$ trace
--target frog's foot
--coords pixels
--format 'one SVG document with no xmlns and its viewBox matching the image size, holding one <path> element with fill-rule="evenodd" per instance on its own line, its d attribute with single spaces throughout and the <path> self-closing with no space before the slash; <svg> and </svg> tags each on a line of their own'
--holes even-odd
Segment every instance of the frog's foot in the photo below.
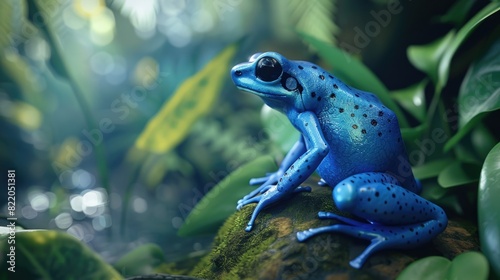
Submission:
<svg viewBox="0 0 500 280">
<path fill-rule="evenodd" d="M 337 224 L 335 225 L 311 229 L 297 233 L 297 237 L 298 241 L 303 242 L 311 237 L 321 233 L 334 232 L 338 232 L 343 233 L 371 241 L 371 243 L 360 255 L 350 262 L 351 266 L 358 269 L 365 263 L 369 256 L 375 252 L 388 247 L 390 245 L 387 241 L 387 238 L 382 235 L 372 231 L 368 230 L 361 230 L 358 226 L 354 226 L 341 224 Z"/>
<path fill-rule="evenodd" d="M 238 209 L 248 204 L 257 202 L 258 203 L 253 212 L 250 220 L 245 230 L 248 232 L 251 230 L 258 215 L 263 209 L 276 202 L 292 194 L 289 192 L 279 191 L 277 186 L 274 185 L 261 195 L 256 196 L 252 198 L 245 200 L 238 204 Z M 307 192 L 311 191 L 311 187 L 299 187 L 294 189 L 292 193 Z"/>
<path fill-rule="evenodd" d="M 266 176 L 258 178 L 252 178 L 249 182 L 250 185 L 260 185 L 259 187 L 255 189 L 247 195 L 242 198 L 242 199 L 238 201 L 238 205 L 260 194 L 262 194 L 269 190 L 272 186 L 277 184 L 278 183 L 278 179 L 285 173 L 279 170 L 271 173 L 267 173 Z"/>
<path fill-rule="evenodd" d="M 269 190 L 274 185 L 262 185 L 251 192 L 247 195 L 246 195 L 241 199 L 237 202 L 237 209 L 239 210 L 240 208 L 248 203 L 245 203 L 253 198 L 259 196 L 257 195 L 262 194 Z M 255 202 L 259 202 L 257 201 L 252 201 Z M 242 205 L 240 206 L 240 204 L 244 204 Z"/>
</svg>

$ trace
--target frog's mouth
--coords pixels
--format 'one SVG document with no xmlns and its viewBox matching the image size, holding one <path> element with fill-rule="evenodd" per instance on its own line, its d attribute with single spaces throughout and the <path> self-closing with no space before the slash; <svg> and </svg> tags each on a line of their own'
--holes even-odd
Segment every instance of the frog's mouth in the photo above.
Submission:
<svg viewBox="0 0 500 280">
<path fill-rule="evenodd" d="M 237 88 L 244 91 L 249 92 L 258 96 L 262 98 L 269 98 L 278 99 L 285 98 L 288 96 L 285 94 L 277 94 L 276 92 L 272 92 L 258 91 L 251 89 L 251 88 L 239 85 L 236 85 Z"/>
</svg>

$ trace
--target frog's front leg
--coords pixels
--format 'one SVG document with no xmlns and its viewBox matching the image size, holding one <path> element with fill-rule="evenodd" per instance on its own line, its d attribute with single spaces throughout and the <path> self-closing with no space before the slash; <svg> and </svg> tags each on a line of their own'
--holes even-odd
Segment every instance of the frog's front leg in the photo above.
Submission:
<svg viewBox="0 0 500 280">
<path fill-rule="evenodd" d="M 298 140 L 290 150 L 285 157 L 281 163 L 279 169 L 275 172 L 267 174 L 267 176 L 259 178 L 254 178 L 249 181 L 250 185 L 261 185 L 238 201 L 237 209 L 239 210 L 243 205 L 240 205 L 244 202 L 257 195 L 265 192 L 274 185 L 278 183 L 278 181 L 284 174 L 289 167 L 302 155 L 306 152 L 305 142 L 301 135 Z"/>
<path fill-rule="evenodd" d="M 418 246 L 429 241 L 444 230 L 447 224 L 447 218 L 445 213 L 441 208 L 410 191 L 400 186 L 396 178 L 388 174 L 371 172 L 352 176 L 339 183 L 333 190 L 333 197 L 336 205 L 340 210 L 349 212 L 368 221 L 362 222 L 339 216 L 333 213 L 319 212 L 320 218 L 335 218 L 349 225 L 340 224 L 319 228 L 312 229 L 297 233 L 298 240 L 303 241 L 317 234 L 325 232 L 341 232 L 356 237 L 370 240 L 371 244 L 367 247 L 363 253 L 351 262 L 352 267 L 360 268 L 369 256 L 379 250 L 386 248 L 409 248 Z"/>
<path fill-rule="evenodd" d="M 293 193 L 297 187 L 313 173 L 327 154 L 328 154 L 329 148 L 323 135 L 320 129 L 319 123 L 315 115 L 310 112 L 304 112 L 297 115 L 295 119 L 295 123 L 302 135 L 308 149 L 290 165 L 283 175 L 278 181 L 277 185 L 270 188 L 264 193 L 260 195 L 240 201 L 238 205 L 239 208 L 247 204 L 258 202 L 258 204 L 254 210 L 251 218 L 246 229 L 247 232 L 252 229 L 254 222 L 260 211 L 271 204 L 277 202 Z M 298 191 L 310 191 L 310 188 L 299 188 Z"/>
</svg>

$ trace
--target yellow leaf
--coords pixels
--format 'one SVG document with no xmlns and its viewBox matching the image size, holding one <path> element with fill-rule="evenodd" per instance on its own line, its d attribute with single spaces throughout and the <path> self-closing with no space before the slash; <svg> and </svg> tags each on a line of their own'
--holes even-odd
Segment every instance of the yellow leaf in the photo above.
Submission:
<svg viewBox="0 0 500 280">
<path fill-rule="evenodd" d="M 165 153 L 172 149 L 183 140 L 191 128 L 192 124 L 200 117 L 209 111 L 220 93 L 225 77 L 229 76 L 229 63 L 236 50 L 236 46 L 232 45 L 223 50 L 219 55 L 212 60 L 201 70 L 193 76 L 184 81 L 179 87 L 171 98 L 167 101 L 156 115 L 150 120 L 145 128 L 136 141 L 135 146 L 136 148 L 158 153 Z"/>
</svg>

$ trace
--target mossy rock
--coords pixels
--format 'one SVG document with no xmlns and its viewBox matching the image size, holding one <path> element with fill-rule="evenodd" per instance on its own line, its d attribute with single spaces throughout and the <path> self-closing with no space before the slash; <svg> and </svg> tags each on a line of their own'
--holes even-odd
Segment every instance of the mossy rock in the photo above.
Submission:
<svg viewBox="0 0 500 280">
<path fill-rule="evenodd" d="M 300 193 L 281 203 L 265 210 L 259 215 L 252 232 L 245 232 L 246 225 L 249 220 L 255 205 L 247 206 L 230 217 L 220 229 L 215 239 L 212 251 L 202 259 L 190 274 L 205 279 L 394 279 L 410 263 L 425 256 L 440 255 L 451 258 L 465 251 L 479 250 L 477 236 L 474 231 L 454 221 L 450 221 L 447 229 L 431 243 L 418 249 L 408 250 L 387 250 L 373 254 L 359 271 L 349 266 L 349 261 L 359 255 L 367 246 L 368 242 L 341 234 L 324 234 L 314 237 L 303 243 L 297 242 L 296 233 L 310 228 L 330 225 L 338 222 L 334 220 L 321 220 L 317 218 L 317 211 L 327 211 L 341 213 L 334 206 L 331 196 L 331 189 L 327 187 L 313 187 L 312 193 Z"/>
</svg>

